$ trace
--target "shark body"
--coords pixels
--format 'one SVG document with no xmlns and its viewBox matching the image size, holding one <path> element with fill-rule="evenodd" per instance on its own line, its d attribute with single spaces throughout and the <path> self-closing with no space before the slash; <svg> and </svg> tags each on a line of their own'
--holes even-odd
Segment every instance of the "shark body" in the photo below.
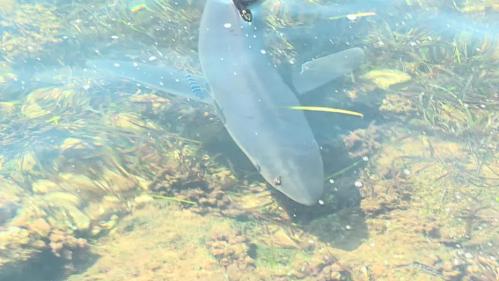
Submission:
<svg viewBox="0 0 499 281">
<path fill-rule="evenodd" d="M 323 193 L 324 178 L 323 173 L 323 164 L 319 147 L 303 112 L 289 110 L 288 107 L 301 104 L 296 95 L 284 81 L 271 62 L 262 43 L 258 29 L 254 24 L 244 21 L 230 0 L 208 0 L 205 5 L 200 27 L 199 42 L 199 57 L 204 75 L 210 85 L 212 97 L 222 115 L 225 127 L 231 136 L 257 169 L 267 182 L 296 202 L 307 205 L 314 205 Z"/>
</svg>

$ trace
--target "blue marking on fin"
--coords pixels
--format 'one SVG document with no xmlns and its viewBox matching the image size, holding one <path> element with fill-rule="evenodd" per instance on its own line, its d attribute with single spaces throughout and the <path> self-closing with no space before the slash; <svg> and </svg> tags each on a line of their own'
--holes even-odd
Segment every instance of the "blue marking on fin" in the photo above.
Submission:
<svg viewBox="0 0 499 281">
<path fill-rule="evenodd" d="M 88 68 L 106 76 L 108 78 L 119 78 L 138 83 L 143 86 L 165 92 L 170 94 L 194 99 L 208 104 L 212 103 L 209 87 L 207 83 L 203 77 L 194 75 L 172 67 L 136 63 L 129 61 L 98 59 L 100 60 L 90 60 L 86 62 Z"/>
<path fill-rule="evenodd" d="M 198 83 L 190 74 L 186 74 L 185 77 L 192 92 L 195 96 L 201 99 L 202 98 L 206 96 L 206 92 Z"/>
</svg>

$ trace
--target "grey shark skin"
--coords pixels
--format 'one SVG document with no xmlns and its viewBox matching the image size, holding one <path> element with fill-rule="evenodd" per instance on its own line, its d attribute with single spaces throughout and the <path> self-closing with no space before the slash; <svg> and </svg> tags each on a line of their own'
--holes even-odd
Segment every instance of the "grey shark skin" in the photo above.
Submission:
<svg viewBox="0 0 499 281">
<path fill-rule="evenodd" d="M 254 25 L 243 20 L 231 0 L 206 0 L 200 27 L 199 42 L 199 56 L 203 73 L 211 88 L 210 92 L 221 114 L 225 127 L 231 136 L 257 169 L 267 182 L 296 202 L 306 205 L 316 204 L 323 192 L 324 178 L 323 164 L 319 148 L 303 112 L 291 110 L 287 107 L 300 105 L 296 95 L 283 80 L 268 58 L 263 48 L 262 42 Z"/>
</svg>

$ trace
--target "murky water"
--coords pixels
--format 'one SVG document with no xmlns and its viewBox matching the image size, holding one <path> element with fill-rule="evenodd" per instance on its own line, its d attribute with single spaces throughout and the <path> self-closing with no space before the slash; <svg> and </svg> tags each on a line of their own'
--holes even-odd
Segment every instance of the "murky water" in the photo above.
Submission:
<svg viewBox="0 0 499 281">
<path fill-rule="evenodd" d="M 216 81 L 205 78 L 225 74 L 228 70 L 211 64 L 209 76 L 204 74 L 199 61 L 198 40 L 205 1 L 131 0 L 95 1 L 30 1 L 0 0 L 0 280 L 393 280 L 499 280 L 499 199 L 498 104 L 499 72 L 498 21 L 499 5 L 494 1 L 342 1 L 338 0 L 288 1 L 267 0 L 241 6 L 251 12 L 255 38 L 232 39 L 262 45 L 261 54 L 294 96 L 300 89 L 294 78 L 312 69 L 317 71 L 306 77 L 310 92 L 298 95 L 301 105 L 322 108 L 301 108 L 293 112 L 305 115 L 321 153 L 325 190 L 313 206 L 300 205 L 272 187 L 286 184 L 287 168 L 270 180 L 264 180 L 266 168 L 282 160 L 278 157 L 257 157 L 236 138 L 246 128 L 262 135 L 282 132 L 268 121 L 255 128 L 246 123 L 230 128 L 225 121 L 248 112 L 248 103 L 233 103 L 233 108 L 214 106 L 209 95 Z M 281 118 L 289 113 L 267 114 L 273 110 L 291 110 L 267 93 L 268 99 L 280 106 L 254 115 Z M 234 84 L 234 96 L 249 87 L 261 94 L 272 85 Z M 321 64 L 320 60 L 354 47 L 356 57 L 338 56 Z M 254 75 L 257 82 L 272 74 L 256 70 Z M 297 140 L 296 134 L 276 135 L 276 139 Z"/>
</svg>

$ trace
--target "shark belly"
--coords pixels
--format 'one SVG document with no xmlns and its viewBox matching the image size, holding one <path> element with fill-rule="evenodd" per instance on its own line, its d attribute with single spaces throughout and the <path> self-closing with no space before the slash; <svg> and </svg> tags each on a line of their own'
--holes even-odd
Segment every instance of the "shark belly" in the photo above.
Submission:
<svg viewBox="0 0 499 281">
<path fill-rule="evenodd" d="M 231 0 L 208 0 L 204 8 L 199 37 L 199 56 L 204 75 L 211 89 L 210 93 L 218 107 L 226 129 L 237 144 L 259 171 L 266 181 L 293 200 L 306 205 L 315 204 L 323 192 L 323 166 L 320 150 L 303 112 L 290 110 L 289 106 L 300 105 L 296 95 L 284 81 L 273 66 L 264 49 L 257 27 L 242 20 L 237 9 L 233 6 Z"/>
</svg>

